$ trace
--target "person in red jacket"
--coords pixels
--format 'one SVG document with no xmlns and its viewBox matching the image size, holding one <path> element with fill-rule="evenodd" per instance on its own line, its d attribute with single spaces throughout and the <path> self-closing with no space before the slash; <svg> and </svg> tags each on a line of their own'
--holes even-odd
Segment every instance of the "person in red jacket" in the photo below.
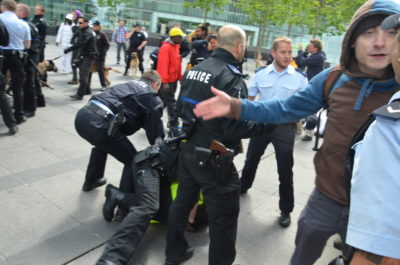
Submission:
<svg viewBox="0 0 400 265">
<path fill-rule="evenodd" d="M 168 114 L 168 128 L 175 128 L 177 125 L 178 116 L 175 110 L 175 93 L 177 86 L 177 82 L 182 79 L 181 67 L 180 48 L 180 44 L 182 41 L 184 36 L 186 36 L 180 28 L 172 28 L 169 33 L 169 37 L 163 43 L 159 51 L 158 56 L 157 71 L 160 75 L 162 80 L 162 85 L 159 91 L 159 95 L 162 100 L 167 108 Z"/>
</svg>

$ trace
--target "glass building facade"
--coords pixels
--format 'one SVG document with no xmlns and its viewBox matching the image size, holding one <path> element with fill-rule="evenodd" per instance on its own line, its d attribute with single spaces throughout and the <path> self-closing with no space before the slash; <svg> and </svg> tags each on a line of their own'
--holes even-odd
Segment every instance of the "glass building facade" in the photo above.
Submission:
<svg viewBox="0 0 400 265">
<path fill-rule="evenodd" d="M 128 27 L 135 23 L 140 23 L 148 32 L 163 32 L 167 26 L 177 23 L 181 25 L 184 29 L 190 30 L 194 29 L 197 25 L 204 22 L 205 20 L 211 24 L 211 29 L 216 29 L 227 24 L 236 24 L 245 30 L 248 36 L 248 45 L 252 46 L 256 46 L 259 34 L 259 30 L 258 26 L 251 23 L 246 15 L 241 13 L 241 10 L 232 5 L 225 5 L 223 12 L 210 12 L 205 19 L 203 10 L 195 8 L 185 8 L 183 4 L 185 0 L 136 0 L 121 4 L 115 7 L 102 7 L 98 5 L 96 0 L 83 1 L 69 0 L 27 0 L 22 1 L 33 7 L 37 3 L 44 5 L 46 8 L 46 18 L 50 26 L 57 26 L 64 21 L 65 15 L 71 11 L 77 9 L 83 12 L 83 14 L 91 20 L 99 20 L 105 29 L 112 30 L 117 24 L 119 19 L 125 19 Z M 291 38 L 294 43 L 308 43 L 312 36 L 307 34 L 307 30 L 301 27 L 292 26 L 290 29 L 286 26 L 268 26 L 263 42 L 263 48 L 270 49 L 273 39 L 279 36 L 287 36 Z M 327 55 L 327 61 L 334 63 L 338 63 L 340 55 L 342 36 L 336 36 L 332 37 L 323 35 L 321 38 L 324 44 L 324 50 Z"/>
</svg>

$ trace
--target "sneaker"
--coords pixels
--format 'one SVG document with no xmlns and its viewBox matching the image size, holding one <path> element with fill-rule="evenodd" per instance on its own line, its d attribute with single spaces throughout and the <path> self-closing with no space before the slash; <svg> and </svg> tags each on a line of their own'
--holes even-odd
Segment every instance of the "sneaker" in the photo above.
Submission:
<svg viewBox="0 0 400 265">
<path fill-rule="evenodd" d="M 311 141 L 312 140 L 312 136 L 306 135 L 304 135 L 301 140 L 304 141 Z"/>
<path fill-rule="evenodd" d="M 9 128 L 9 133 L 8 131 L 9 135 L 15 135 L 17 133 L 18 129 L 18 127 L 16 126 L 12 126 L 10 127 Z"/>
<path fill-rule="evenodd" d="M 68 82 L 68 84 L 75 85 L 79 84 L 80 83 L 76 80 L 72 80 Z"/>
<path fill-rule="evenodd" d="M 80 96 L 76 94 L 72 95 L 69 97 L 73 100 L 82 100 L 83 98 L 83 96 Z"/>
</svg>

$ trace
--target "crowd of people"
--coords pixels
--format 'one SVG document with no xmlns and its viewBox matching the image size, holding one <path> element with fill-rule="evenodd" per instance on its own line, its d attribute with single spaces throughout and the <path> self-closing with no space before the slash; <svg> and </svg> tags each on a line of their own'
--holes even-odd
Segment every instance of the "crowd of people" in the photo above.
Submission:
<svg viewBox="0 0 400 265">
<path fill-rule="evenodd" d="M 306 118 L 306 142 L 312 139 L 314 127 L 320 122 L 315 115 L 324 108 L 328 111 L 323 143 L 316 153 L 314 161 L 316 175 L 315 186 L 298 220 L 294 251 L 289 265 L 314 264 L 320 256 L 329 237 L 338 233 L 342 240 L 342 256 L 331 264 L 400 265 L 399 191 L 400 94 L 400 39 L 397 30 L 400 26 L 400 3 L 387 0 L 368 0 L 354 15 L 344 36 L 340 64 L 324 70 L 326 57 L 320 39 L 311 39 L 305 50 L 298 44 L 297 56 L 293 55 L 294 43 L 286 36 L 275 38 L 271 47 L 271 60 L 259 68 L 247 89 L 241 65 L 245 56 L 247 40 L 244 30 L 235 25 L 225 25 L 216 32 L 210 31 L 208 23 L 200 24 L 188 37 L 178 24 L 173 25 L 157 50 L 153 52 L 154 70 L 144 70 L 143 56 L 148 37 L 139 24 L 133 24 L 130 32 L 121 19 L 113 32 L 111 40 L 117 47 L 117 65 L 124 57 L 126 64 L 124 75 L 128 72 L 132 58 L 136 54 L 141 75 L 139 79 L 108 87 L 104 74 L 106 54 L 111 45 L 98 20 L 91 23 L 78 9 L 67 14 L 57 33 L 56 44 L 63 49 L 60 71 L 74 74 L 70 84 L 79 84 L 77 91 L 71 98 L 78 101 L 91 94 L 91 74 L 96 66 L 103 92 L 92 96 L 87 104 L 78 111 L 75 120 L 76 132 L 93 146 L 82 190 L 88 192 L 107 183 L 104 173 L 107 155 L 111 155 L 124 165 L 119 187 L 109 184 L 105 187 L 104 220 L 121 222 L 120 227 L 107 242 L 97 265 L 126 265 L 134 253 L 152 219 L 167 224 L 165 265 L 180 264 L 193 256 L 194 250 L 184 236 L 184 231 L 198 213 L 199 198 L 204 200 L 210 239 L 208 263 L 212 265 L 234 264 L 240 195 L 248 193 L 253 183 L 260 160 L 269 143 L 274 146 L 279 178 L 279 225 L 286 229 L 291 223 L 291 214 L 295 205 L 293 178 L 293 154 L 297 121 Z M 4 76 L 0 75 L 0 105 L 3 118 L 10 134 L 16 134 L 18 124 L 35 115 L 36 107 L 46 105 L 39 84 L 47 78 L 36 73 L 36 65 L 44 59 L 46 28 L 43 5 L 36 5 L 34 19 L 29 21 L 30 7 L 12 0 L 3 0 L 1 5 L 0 26 L 0 48 L 4 59 L 2 73 L 11 72 L 10 88 L 13 94 L 14 114 L 6 95 Z M 139 153 L 128 137 L 141 129 L 145 130 L 150 148 Z M 241 178 L 232 159 L 244 150 L 240 141 L 245 138 L 250 138 Z M 167 134 L 164 130 L 162 116 L 165 107 L 168 115 Z M 191 55 L 187 66 L 182 66 L 182 58 Z M 178 183 L 177 193 L 172 196 L 171 187 Z M 180 95 L 175 94 L 180 86 Z"/>
</svg>

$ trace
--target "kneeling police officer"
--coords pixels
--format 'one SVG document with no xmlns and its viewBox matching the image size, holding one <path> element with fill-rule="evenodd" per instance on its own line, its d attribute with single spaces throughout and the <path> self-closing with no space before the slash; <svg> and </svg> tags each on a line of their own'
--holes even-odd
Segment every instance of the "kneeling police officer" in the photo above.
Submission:
<svg viewBox="0 0 400 265">
<path fill-rule="evenodd" d="M 105 177 L 103 178 L 107 154 L 110 154 L 125 165 L 123 171 L 120 184 L 120 190 L 127 192 L 133 192 L 133 176 L 131 167 L 132 159 L 136 153 L 136 149 L 127 137 L 142 128 L 146 131 L 147 138 L 150 144 L 154 144 L 157 138 L 164 138 L 164 131 L 163 124 L 161 119 L 163 106 L 162 102 L 157 93 L 161 83 L 160 75 L 155 71 L 151 70 L 145 72 L 140 79 L 125 83 L 116 85 L 105 91 L 92 97 L 88 104 L 78 111 L 75 121 L 75 127 L 80 136 L 85 139 L 94 146 L 92 150 L 82 190 L 89 191 L 106 183 Z"/>
</svg>

